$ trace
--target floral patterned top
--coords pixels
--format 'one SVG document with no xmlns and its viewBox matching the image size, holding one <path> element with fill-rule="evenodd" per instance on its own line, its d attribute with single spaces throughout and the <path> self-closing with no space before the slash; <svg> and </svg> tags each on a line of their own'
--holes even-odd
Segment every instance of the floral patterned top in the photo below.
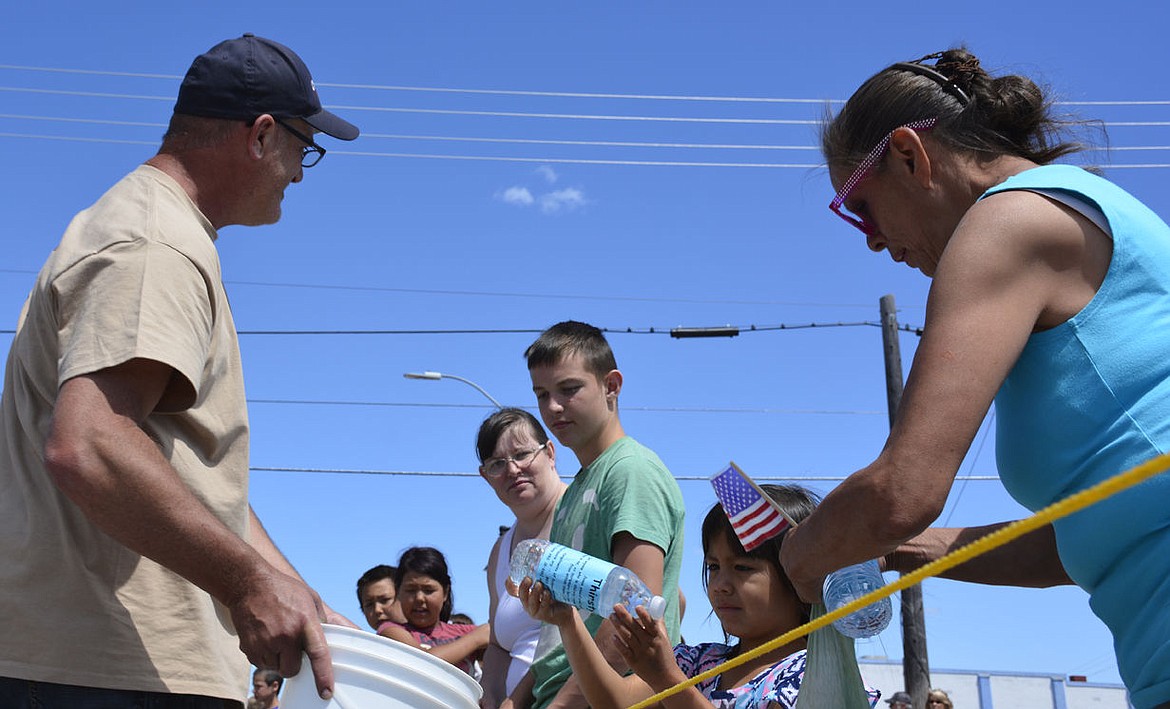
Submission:
<svg viewBox="0 0 1170 709">
<path fill-rule="evenodd" d="M 800 650 L 786 657 L 762 671 L 745 684 L 729 689 L 722 689 L 720 685 L 721 675 L 699 683 L 696 687 L 718 709 L 764 709 L 772 703 L 785 709 L 794 709 L 806 665 L 806 650 Z M 735 647 L 720 643 L 706 643 L 695 646 L 680 644 L 674 648 L 676 662 L 685 675 L 692 677 L 728 660 L 733 656 Z M 880 696 L 878 689 L 866 688 L 871 707 L 875 706 Z"/>
</svg>

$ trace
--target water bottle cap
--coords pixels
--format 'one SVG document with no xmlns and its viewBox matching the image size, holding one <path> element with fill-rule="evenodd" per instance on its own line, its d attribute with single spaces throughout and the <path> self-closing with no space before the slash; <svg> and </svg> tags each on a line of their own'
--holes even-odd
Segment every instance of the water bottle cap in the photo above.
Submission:
<svg viewBox="0 0 1170 709">
<path fill-rule="evenodd" d="M 647 606 L 647 610 L 653 619 L 658 619 L 663 618 L 666 606 L 666 602 L 663 597 L 655 595 L 651 600 Z"/>
</svg>

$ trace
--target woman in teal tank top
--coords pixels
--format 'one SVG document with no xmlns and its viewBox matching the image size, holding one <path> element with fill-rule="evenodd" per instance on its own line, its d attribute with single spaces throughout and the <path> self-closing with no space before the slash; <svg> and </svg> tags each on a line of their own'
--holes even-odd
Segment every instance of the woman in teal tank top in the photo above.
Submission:
<svg viewBox="0 0 1170 709">
<path fill-rule="evenodd" d="M 822 147 L 836 193 L 829 208 L 864 234 L 867 246 L 932 278 L 924 331 L 887 444 L 876 459 L 832 491 L 810 517 L 790 532 L 782 551 L 784 568 L 805 601 L 817 601 L 827 572 L 867 559 L 886 555 L 889 568 L 906 572 L 1006 523 L 968 529 L 929 528 L 943 509 L 956 472 L 993 400 L 997 415 L 997 462 L 1007 490 L 1033 511 L 1170 450 L 1170 229 L 1157 215 L 1112 183 L 1077 167 L 1052 163 L 1077 148 L 1059 137 L 1067 126 L 1051 117 L 1043 91 L 1023 76 L 991 77 L 969 51 L 954 49 L 885 68 L 866 81 L 822 130 Z M 1112 631 L 1120 671 L 1137 709 L 1170 709 L 1170 477 L 1161 476 L 944 574 L 960 580 L 1039 587 L 1075 583 L 1090 593 L 1090 606 Z"/>
</svg>

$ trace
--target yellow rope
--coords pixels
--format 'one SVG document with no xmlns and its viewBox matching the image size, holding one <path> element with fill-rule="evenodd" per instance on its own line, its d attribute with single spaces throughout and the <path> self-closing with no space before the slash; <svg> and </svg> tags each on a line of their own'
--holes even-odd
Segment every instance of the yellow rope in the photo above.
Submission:
<svg viewBox="0 0 1170 709">
<path fill-rule="evenodd" d="M 1054 503 L 1031 516 L 1011 523 L 912 572 L 885 586 L 753 649 L 633 705 L 630 709 L 645 709 L 687 688 L 709 679 L 789 643 L 875 602 L 965 562 L 974 557 L 996 548 L 1135 485 L 1170 468 L 1170 453 L 1159 456 Z"/>
</svg>

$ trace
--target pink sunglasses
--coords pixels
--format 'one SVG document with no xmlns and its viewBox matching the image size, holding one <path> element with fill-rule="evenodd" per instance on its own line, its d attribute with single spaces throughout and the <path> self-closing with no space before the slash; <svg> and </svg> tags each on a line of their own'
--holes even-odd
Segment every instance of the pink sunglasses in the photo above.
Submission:
<svg viewBox="0 0 1170 709">
<path fill-rule="evenodd" d="M 876 165 L 884 156 L 894 131 L 892 129 L 861 162 L 836 194 L 829 207 L 833 212 L 868 236 L 878 233 L 878 227 L 862 217 L 858 217 L 841 208 L 856 185 L 869 176 Z M 910 128 L 916 131 L 924 131 L 929 130 L 936 124 L 937 118 L 930 118 L 911 122 L 900 127 Z"/>
</svg>

